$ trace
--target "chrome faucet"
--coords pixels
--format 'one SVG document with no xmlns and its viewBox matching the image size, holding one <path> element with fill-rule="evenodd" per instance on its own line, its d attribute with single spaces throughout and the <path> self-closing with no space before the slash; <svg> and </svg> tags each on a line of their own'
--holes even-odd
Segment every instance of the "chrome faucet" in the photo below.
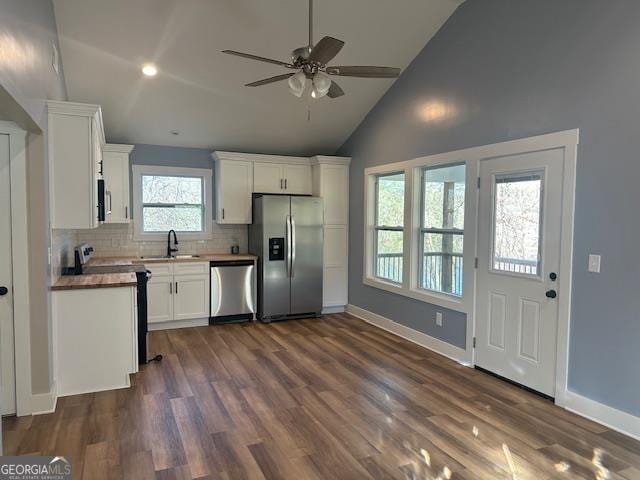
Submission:
<svg viewBox="0 0 640 480">
<path fill-rule="evenodd" d="M 178 248 L 172 248 L 171 243 L 171 235 L 173 232 L 174 246 L 174 247 L 178 245 L 177 235 L 175 231 L 176 230 L 171 229 L 168 233 L 167 246 L 167 257 L 172 257 L 174 252 L 178 252 Z"/>
</svg>

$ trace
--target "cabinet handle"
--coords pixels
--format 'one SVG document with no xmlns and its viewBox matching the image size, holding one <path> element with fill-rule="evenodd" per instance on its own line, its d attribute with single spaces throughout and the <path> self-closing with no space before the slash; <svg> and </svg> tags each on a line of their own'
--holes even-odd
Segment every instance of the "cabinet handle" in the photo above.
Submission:
<svg viewBox="0 0 640 480">
<path fill-rule="evenodd" d="M 128 208 L 127 206 L 123 207 L 125 208 L 125 219 L 128 219 Z"/>
<path fill-rule="evenodd" d="M 170 293 L 172 296 L 173 292 L 173 282 L 171 282 L 169 283 L 170 289 Z"/>
<path fill-rule="evenodd" d="M 102 176 L 103 176 L 103 161 L 101 161 L 103 160 L 99 161 L 100 168 L 99 171 L 99 175 Z"/>
<path fill-rule="evenodd" d="M 283 187 L 283 179 L 280 179 L 280 188 L 282 191 Z"/>
<path fill-rule="evenodd" d="M 178 293 L 178 283 L 176 280 L 175 285 L 175 291 L 177 295 Z"/>
<path fill-rule="evenodd" d="M 287 186 L 287 179 L 285 179 L 284 182 L 284 187 L 286 191 L 288 187 Z"/>
<path fill-rule="evenodd" d="M 225 219 L 225 210 L 226 209 L 222 208 L 222 219 Z"/>
</svg>

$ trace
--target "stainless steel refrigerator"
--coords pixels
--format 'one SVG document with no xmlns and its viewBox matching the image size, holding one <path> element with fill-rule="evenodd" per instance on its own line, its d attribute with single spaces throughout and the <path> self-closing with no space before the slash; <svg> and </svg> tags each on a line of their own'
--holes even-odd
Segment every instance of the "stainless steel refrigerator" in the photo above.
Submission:
<svg viewBox="0 0 640 480">
<path fill-rule="evenodd" d="M 300 318 L 320 315 L 322 310 L 323 258 L 323 211 L 321 198 L 277 195 L 260 195 L 253 199 L 253 223 L 249 228 L 249 251 L 258 257 L 258 273 L 257 318 L 266 322 L 291 318 Z"/>
</svg>

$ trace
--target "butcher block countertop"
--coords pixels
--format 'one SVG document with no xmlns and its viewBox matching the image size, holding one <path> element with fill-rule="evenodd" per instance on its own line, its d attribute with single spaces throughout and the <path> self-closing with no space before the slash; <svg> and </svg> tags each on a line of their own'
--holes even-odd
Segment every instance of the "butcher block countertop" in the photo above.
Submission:
<svg viewBox="0 0 640 480">
<path fill-rule="evenodd" d="M 175 258 L 159 257 L 114 257 L 92 258 L 87 265 L 90 266 L 105 266 L 124 265 L 141 264 L 164 263 L 206 262 L 213 261 L 235 261 L 244 260 L 255 261 L 257 257 L 249 254 L 200 254 L 195 257 L 179 257 Z"/>
<path fill-rule="evenodd" d="M 112 273 L 110 274 L 95 274 L 69 275 L 61 276 L 51 287 L 51 291 L 104 288 L 129 287 L 137 285 L 136 273 Z"/>
</svg>

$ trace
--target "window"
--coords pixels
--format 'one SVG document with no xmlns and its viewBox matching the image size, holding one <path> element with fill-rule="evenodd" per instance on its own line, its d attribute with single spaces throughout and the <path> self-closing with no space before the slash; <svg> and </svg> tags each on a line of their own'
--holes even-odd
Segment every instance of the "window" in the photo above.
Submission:
<svg viewBox="0 0 640 480">
<path fill-rule="evenodd" d="M 465 164 L 441 167 L 423 168 L 421 182 L 421 221 L 419 237 L 419 275 L 418 282 L 419 288 L 458 296 L 462 296 L 463 288 L 463 257 L 465 198 Z"/>
<path fill-rule="evenodd" d="M 142 166 L 135 165 L 134 170 L 134 209 L 135 235 L 142 240 L 163 236 L 171 229 L 192 238 L 207 238 L 210 231 L 211 205 L 211 171 L 202 169 Z"/>
<path fill-rule="evenodd" d="M 541 202 L 542 181 L 543 177 L 542 172 L 513 175 L 505 175 L 497 176 L 495 180 L 493 254 L 493 270 L 528 275 L 538 275 L 539 269 L 540 248 Z"/>
<path fill-rule="evenodd" d="M 396 283 L 401 283 L 403 276 L 403 248 L 404 202 L 405 182 L 404 173 L 378 175 L 375 180 L 375 202 L 374 247 L 374 268 L 375 276 Z"/>
</svg>

